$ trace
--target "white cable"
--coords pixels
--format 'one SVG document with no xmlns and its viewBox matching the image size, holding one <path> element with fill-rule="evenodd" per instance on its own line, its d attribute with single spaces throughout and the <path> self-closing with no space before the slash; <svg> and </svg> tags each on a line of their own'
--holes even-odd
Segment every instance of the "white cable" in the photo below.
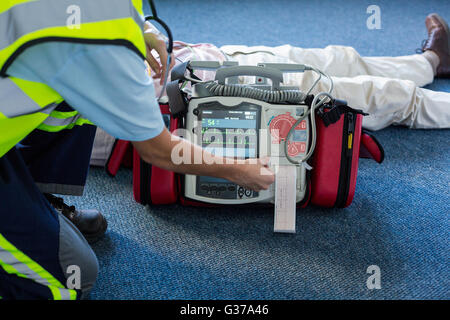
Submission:
<svg viewBox="0 0 450 320">
<path fill-rule="evenodd" d="M 332 79 L 329 75 L 314 67 L 305 65 L 305 70 L 315 71 L 319 76 L 313 84 L 306 94 L 298 90 L 266 90 L 242 85 L 228 84 L 223 85 L 213 81 L 203 81 L 187 78 L 186 79 L 192 82 L 206 84 L 206 88 L 214 95 L 219 96 L 234 96 L 251 98 L 268 102 L 269 103 L 286 103 L 297 104 L 304 103 L 305 99 L 312 91 L 324 75 L 329 81 L 329 88 L 328 92 L 322 92 L 316 95 L 313 100 L 310 108 L 301 116 L 296 121 L 289 131 L 285 139 L 284 147 L 285 155 L 289 162 L 296 165 L 303 165 L 309 167 L 306 162 L 312 155 L 315 149 L 316 141 L 316 136 L 315 111 L 318 107 L 322 106 L 327 98 L 333 99 L 331 94 L 334 88 L 334 84 Z M 288 153 L 288 147 L 289 141 L 296 127 L 310 114 L 311 132 L 311 145 L 306 155 L 299 160 L 293 159 Z M 323 97 L 319 102 L 318 99 Z"/>
<path fill-rule="evenodd" d="M 287 160 L 293 164 L 298 165 L 306 164 L 306 162 L 312 155 L 315 149 L 316 143 L 316 135 L 315 112 L 316 108 L 320 107 L 328 97 L 329 99 L 333 99 L 330 93 L 326 92 L 321 92 L 314 98 L 310 109 L 301 116 L 291 128 L 288 133 L 285 139 L 284 149 Z M 311 145 L 309 149 L 308 153 L 299 160 L 293 159 L 288 153 L 288 145 L 290 138 L 295 130 L 295 128 L 299 125 L 302 120 L 306 118 L 308 114 L 310 115 L 311 133 Z M 318 99 L 323 96 L 325 96 L 323 99 L 318 102 Z"/>
<path fill-rule="evenodd" d="M 310 70 L 314 71 L 319 74 L 319 76 L 308 91 L 307 94 L 311 94 L 310 93 L 320 80 L 322 75 L 326 77 L 329 81 L 330 85 L 328 92 L 322 92 L 316 95 L 312 101 L 311 108 L 300 117 L 294 124 L 290 129 L 285 139 L 284 149 L 287 160 L 293 164 L 298 165 L 307 165 L 306 161 L 311 157 L 315 149 L 316 141 L 315 110 L 323 104 L 327 98 L 332 99 L 334 98 L 331 95 L 334 88 L 334 84 L 331 77 L 320 70 L 316 68 L 309 66 L 305 66 L 305 70 Z M 293 159 L 288 153 L 288 146 L 290 138 L 293 134 L 297 126 L 306 118 L 308 114 L 310 115 L 311 133 L 311 145 L 307 154 L 299 160 Z M 318 102 L 318 99 L 323 96 L 325 97 Z"/>
<path fill-rule="evenodd" d="M 166 70 L 164 79 L 163 86 L 161 90 L 160 94 L 158 98 L 158 102 L 160 101 L 163 96 L 163 95 L 165 91 L 168 79 L 168 75 L 170 70 L 169 70 L 171 62 L 171 54 L 169 54 L 168 57 L 166 66 Z"/>
</svg>

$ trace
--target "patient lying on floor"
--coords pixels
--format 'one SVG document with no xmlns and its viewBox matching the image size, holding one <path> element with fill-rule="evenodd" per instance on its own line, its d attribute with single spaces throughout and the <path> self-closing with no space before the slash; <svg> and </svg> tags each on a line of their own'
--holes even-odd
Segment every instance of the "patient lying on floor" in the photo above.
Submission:
<svg viewBox="0 0 450 320">
<path fill-rule="evenodd" d="M 433 91 L 421 88 L 433 82 L 435 77 L 450 77 L 450 35 L 447 24 L 438 14 L 430 14 L 425 21 L 429 37 L 421 49 L 422 53 L 396 57 L 361 57 L 354 48 L 341 46 L 331 46 L 321 49 L 305 49 L 287 45 L 276 47 L 259 46 L 255 47 L 239 46 L 224 46 L 219 48 L 208 43 L 192 44 L 179 41 L 174 42 L 174 51 L 170 68 L 174 65 L 190 60 L 219 61 L 233 60 L 242 65 L 255 65 L 262 62 L 293 63 L 310 65 L 319 69 L 332 76 L 335 86 L 333 94 L 337 97 L 348 101 L 349 105 L 361 109 L 371 115 L 364 118 L 364 127 L 377 131 L 390 125 L 403 125 L 412 128 L 450 128 L 450 93 Z M 167 56 L 159 57 L 154 50 L 147 50 L 147 70 L 151 70 L 157 98 L 161 93 Z M 114 139 L 98 129 L 93 155 L 93 159 L 102 159 L 104 154 L 109 154 Z M 298 86 L 305 91 L 311 85 L 314 79 L 310 73 L 286 75 L 285 84 Z M 154 47 L 165 46 L 164 39 L 149 24 L 146 37 L 150 37 Z M 202 80 L 214 80 L 214 72 L 197 70 L 195 74 Z M 326 90 L 326 83 L 319 83 L 314 93 Z M 416 46 L 412 44 L 412 52 Z"/>
</svg>

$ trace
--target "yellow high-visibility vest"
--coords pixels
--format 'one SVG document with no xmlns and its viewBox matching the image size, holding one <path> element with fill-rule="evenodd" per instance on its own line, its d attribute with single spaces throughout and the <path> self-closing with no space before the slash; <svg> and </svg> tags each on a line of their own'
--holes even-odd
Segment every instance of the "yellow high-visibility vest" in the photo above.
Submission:
<svg viewBox="0 0 450 320">
<path fill-rule="evenodd" d="M 40 43 L 53 41 L 92 44 L 110 44 L 126 46 L 144 59 L 146 54 L 146 47 L 143 35 L 144 21 L 142 7 L 142 0 L 0 0 L 0 158 L 31 132 L 38 127 L 43 130 L 54 132 L 88 122 L 75 112 L 64 115 L 53 110 L 64 100 L 57 92 L 45 84 L 25 80 L 8 76 L 8 68 L 20 54 L 30 47 Z"/>
</svg>

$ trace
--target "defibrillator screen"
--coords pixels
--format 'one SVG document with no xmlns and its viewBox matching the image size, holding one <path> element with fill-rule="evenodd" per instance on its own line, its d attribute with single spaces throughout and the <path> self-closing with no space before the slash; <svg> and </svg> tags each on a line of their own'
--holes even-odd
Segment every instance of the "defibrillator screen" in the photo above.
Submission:
<svg viewBox="0 0 450 320">
<path fill-rule="evenodd" d="M 258 158 L 258 134 L 260 126 L 260 106 L 249 103 L 242 103 L 234 107 L 224 106 L 218 102 L 212 102 L 200 105 L 199 106 L 198 120 L 201 124 L 201 134 L 199 138 L 202 146 L 204 149 L 214 155 L 223 157 L 241 159 L 254 158 Z M 239 197 L 253 197 L 259 194 L 235 185 L 228 180 L 210 177 L 198 176 L 196 194 L 208 197 L 228 199 L 235 199 Z"/>
<path fill-rule="evenodd" d="M 201 126 L 202 130 L 201 135 L 201 143 L 203 148 L 216 156 L 229 157 L 243 159 L 257 157 L 258 149 L 259 109 L 255 106 L 251 104 L 242 104 L 229 110 L 217 109 L 206 109 L 201 110 Z"/>
</svg>

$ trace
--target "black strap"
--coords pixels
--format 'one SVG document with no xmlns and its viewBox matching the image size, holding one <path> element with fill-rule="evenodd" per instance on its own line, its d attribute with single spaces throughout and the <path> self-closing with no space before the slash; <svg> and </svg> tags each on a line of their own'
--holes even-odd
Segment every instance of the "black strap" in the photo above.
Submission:
<svg viewBox="0 0 450 320">
<path fill-rule="evenodd" d="M 190 60 L 186 62 L 182 63 L 172 68 L 171 75 L 171 80 L 174 81 L 180 81 L 178 82 L 184 81 L 188 81 L 185 77 L 186 71 L 189 71 L 190 77 L 193 79 L 197 80 L 201 80 L 201 79 L 197 77 L 194 73 L 193 69 L 190 66 Z"/>
<path fill-rule="evenodd" d="M 190 66 L 190 62 L 188 61 L 174 67 L 171 72 L 171 82 L 168 83 L 166 87 L 166 92 L 168 96 L 169 100 L 169 107 L 171 114 L 175 117 L 181 117 L 186 113 L 188 104 L 187 102 L 186 95 L 179 89 L 179 84 L 184 81 L 190 81 L 185 77 L 186 71 L 188 71 L 192 79 L 201 80 L 194 73 L 194 72 Z"/>
<path fill-rule="evenodd" d="M 169 108 L 170 112 L 174 117 L 178 117 L 184 115 L 187 109 L 187 102 L 184 93 L 180 90 L 179 85 L 179 80 L 168 82 L 166 88 L 166 92 L 168 96 L 169 102 Z"/>
<path fill-rule="evenodd" d="M 333 99 L 330 104 L 328 104 L 322 107 L 317 111 L 317 115 L 321 118 L 325 126 L 327 127 L 332 124 L 337 122 L 341 117 L 342 114 L 347 113 L 361 114 L 365 116 L 369 114 L 363 112 L 363 111 L 358 109 L 354 109 L 348 106 L 346 100 Z"/>
<path fill-rule="evenodd" d="M 172 68 L 171 75 L 171 80 L 174 81 L 181 81 L 185 80 L 185 78 L 184 76 L 189 64 L 189 61 L 181 64 L 177 65 Z"/>
</svg>

